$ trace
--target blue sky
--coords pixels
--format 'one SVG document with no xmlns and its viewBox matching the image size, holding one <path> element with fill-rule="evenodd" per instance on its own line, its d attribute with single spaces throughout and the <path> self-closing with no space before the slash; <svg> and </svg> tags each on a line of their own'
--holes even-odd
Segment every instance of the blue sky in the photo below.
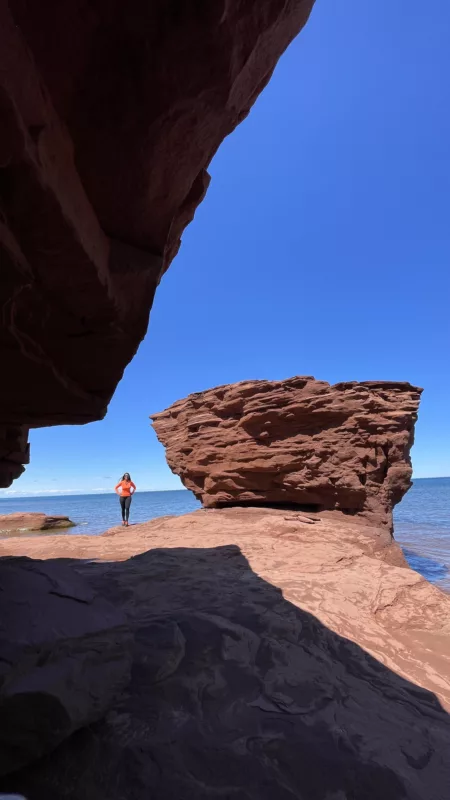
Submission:
<svg viewBox="0 0 450 800">
<path fill-rule="evenodd" d="M 296 374 L 310 374 L 327 381 L 378 379 L 408 380 L 425 388 L 413 454 L 415 477 L 450 475 L 449 271 L 450 111 L 448 100 L 450 3 L 446 0 L 379 0 L 369 3 L 358 0 L 317 0 L 310 22 L 279 63 L 272 80 L 247 119 L 225 142 L 211 165 L 212 182 L 206 199 L 184 237 L 182 249 L 159 287 L 147 337 L 117 390 L 105 420 L 85 427 L 63 427 L 31 432 L 32 461 L 24 476 L 3 494 L 109 490 L 123 471 L 129 470 L 140 489 L 169 489 L 181 486 L 165 465 L 164 453 L 149 425 L 148 416 L 193 391 L 248 378 L 278 379 Z"/>
</svg>

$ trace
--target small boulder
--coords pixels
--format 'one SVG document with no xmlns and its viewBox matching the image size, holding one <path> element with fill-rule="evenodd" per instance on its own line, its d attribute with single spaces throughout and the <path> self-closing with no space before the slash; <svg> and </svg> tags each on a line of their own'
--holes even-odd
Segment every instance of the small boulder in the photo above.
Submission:
<svg viewBox="0 0 450 800">
<path fill-rule="evenodd" d="M 0 534 L 16 534 L 22 532 L 45 530 L 51 530 L 66 529 L 76 525 L 66 516 L 59 515 L 47 516 L 46 514 L 38 512 L 27 512 L 25 513 L 18 512 L 5 515 L 0 515 Z"/>
</svg>

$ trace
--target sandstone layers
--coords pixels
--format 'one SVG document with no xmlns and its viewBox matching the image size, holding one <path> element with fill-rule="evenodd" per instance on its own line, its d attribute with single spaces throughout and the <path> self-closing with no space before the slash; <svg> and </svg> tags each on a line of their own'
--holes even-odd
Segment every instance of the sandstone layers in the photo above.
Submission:
<svg viewBox="0 0 450 800">
<path fill-rule="evenodd" d="M 392 526 L 392 509 L 410 487 L 411 465 L 409 454 L 413 441 L 421 390 L 407 383 L 376 382 L 328 384 L 310 377 L 296 377 L 285 381 L 248 381 L 216 388 L 186 397 L 152 418 L 155 431 L 165 448 L 168 465 L 206 507 L 240 504 L 291 504 L 322 509 L 338 509 L 350 514 L 359 514 L 381 524 Z"/>
<path fill-rule="evenodd" d="M 21 792 L 30 800 L 149 800 L 212 800 L 219 797 L 258 800 L 447 800 L 450 783 L 450 717 L 443 707 L 450 710 L 450 598 L 408 568 L 388 531 L 336 511 L 307 514 L 271 509 L 229 508 L 199 511 L 179 518 L 164 518 L 99 537 L 80 536 L 19 538 L 0 541 L 0 553 L 48 560 L 31 562 L 40 570 L 72 567 L 94 594 L 122 610 L 131 639 L 131 679 L 104 718 L 66 740 L 46 758 L 0 780 L 0 790 Z M 110 670 L 105 660 L 103 675 L 107 684 Z M 53 594 L 54 603 L 70 602 Z"/>
<path fill-rule="evenodd" d="M 83 423 L 101 418 L 127 363 L 131 360 L 146 331 L 155 288 L 179 246 L 181 235 L 205 194 L 209 180 L 206 168 L 221 142 L 245 116 L 270 77 L 278 58 L 307 20 L 314 0 L 219 0 L 215 2 L 123 0 L 50 0 L 45 3 L 28 3 L 23 0 L 0 0 L 0 246 L 1 282 L 0 353 L 7 387 L 0 394 L 0 486 L 8 486 L 28 462 L 27 433 L 30 426 Z"/>
</svg>

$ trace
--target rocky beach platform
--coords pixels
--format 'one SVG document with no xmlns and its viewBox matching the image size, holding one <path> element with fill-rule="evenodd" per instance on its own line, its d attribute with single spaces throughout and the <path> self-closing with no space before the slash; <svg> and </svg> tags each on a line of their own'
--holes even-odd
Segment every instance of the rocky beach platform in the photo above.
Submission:
<svg viewBox="0 0 450 800">
<path fill-rule="evenodd" d="M 105 690 L 111 680 L 111 658 L 122 675 L 121 689 L 103 716 L 64 741 L 54 752 L 0 781 L 0 787 L 36 798 L 77 800 L 81 795 L 111 800 L 126 798 L 211 798 L 219 796 L 246 798 L 404 798 L 444 800 L 449 785 L 450 709 L 450 599 L 407 566 L 399 549 L 385 530 L 350 520 L 337 512 L 309 514 L 273 509 L 231 508 L 163 518 L 96 537 L 81 536 L 17 539 L 0 543 L 0 551 L 13 565 L 33 571 L 71 569 L 92 595 L 123 617 L 103 629 L 104 648 L 96 655 Z M 64 690 L 66 663 L 55 661 L 54 670 Z M 78 651 L 70 655 L 88 680 L 89 674 Z M 91 631 L 85 630 L 84 649 L 88 647 Z M 124 663 L 123 653 L 129 652 L 131 664 Z"/>
</svg>

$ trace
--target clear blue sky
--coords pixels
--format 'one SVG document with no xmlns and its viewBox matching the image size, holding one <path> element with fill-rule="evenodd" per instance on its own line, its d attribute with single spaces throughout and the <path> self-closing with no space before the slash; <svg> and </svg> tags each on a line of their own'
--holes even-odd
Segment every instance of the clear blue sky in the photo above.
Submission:
<svg viewBox="0 0 450 800">
<path fill-rule="evenodd" d="M 119 387 L 104 421 L 84 427 L 50 429 L 32 432 L 32 464 L 12 489 L 15 493 L 109 489 L 126 469 L 141 489 L 179 488 L 149 425 L 148 416 L 193 391 L 248 378 L 281 378 L 306 373 L 328 381 L 378 379 L 408 380 L 425 388 L 413 456 L 416 477 L 450 475 L 449 271 L 450 107 L 448 103 L 450 11 L 449 0 L 376 0 L 317 0 L 310 22 L 279 63 L 272 80 L 247 119 L 223 145 L 211 166 L 212 182 L 206 199 L 185 235 L 180 253 L 159 287 L 146 339 Z"/>
</svg>

